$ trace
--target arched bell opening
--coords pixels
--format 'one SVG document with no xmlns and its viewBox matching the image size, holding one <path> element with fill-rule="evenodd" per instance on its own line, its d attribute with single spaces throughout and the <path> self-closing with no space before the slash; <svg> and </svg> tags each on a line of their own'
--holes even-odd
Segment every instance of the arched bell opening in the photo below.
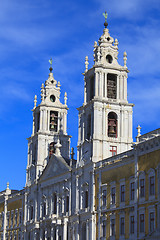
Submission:
<svg viewBox="0 0 160 240">
<path fill-rule="evenodd" d="M 118 123 L 117 118 L 117 114 L 113 112 L 110 112 L 108 115 L 108 137 L 112 137 L 117 138 L 117 127 Z"/>
</svg>

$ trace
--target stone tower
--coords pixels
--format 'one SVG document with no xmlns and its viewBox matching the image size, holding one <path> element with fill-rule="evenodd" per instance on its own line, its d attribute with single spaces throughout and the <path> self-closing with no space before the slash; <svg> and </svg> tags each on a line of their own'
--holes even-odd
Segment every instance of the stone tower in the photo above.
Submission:
<svg viewBox="0 0 160 240">
<path fill-rule="evenodd" d="M 99 39 L 99 41 L 94 43 L 94 64 L 92 68 L 88 69 L 88 56 L 85 60 L 84 85 L 84 102 L 82 107 L 78 108 L 79 114 L 78 153 L 78 165 L 80 165 L 87 161 L 91 161 L 95 162 L 112 156 L 130 149 L 133 141 L 132 136 L 132 112 L 133 104 L 128 103 L 127 98 L 127 77 L 128 69 L 126 65 L 127 57 L 126 51 L 124 54 L 124 66 L 121 66 L 118 62 L 118 40 L 111 37 L 107 28 L 107 22 L 104 23 L 105 27 L 102 35 Z"/>
<path fill-rule="evenodd" d="M 37 107 L 37 96 L 35 96 L 33 112 L 33 127 L 32 134 L 30 138 L 28 138 L 28 156 L 27 171 L 26 184 L 27 186 L 33 183 L 34 180 L 39 178 L 43 170 L 49 161 L 52 154 L 56 154 L 56 147 L 58 151 L 60 147 L 60 154 L 65 158 L 69 158 L 70 142 L 70 137 L 67 133 L 67 109 L 68 111 L 67 102 L 67 95 L 65 92 L 64 101 L 64 105 L 60 101 L 60 82 L 58 82 L 54 79 L 52 71 L 52 67 L 50 67 L 50 71 L 49 76 L 44 85 L 42 83 L 41 92 L 41 102 Z"/>
</svg>

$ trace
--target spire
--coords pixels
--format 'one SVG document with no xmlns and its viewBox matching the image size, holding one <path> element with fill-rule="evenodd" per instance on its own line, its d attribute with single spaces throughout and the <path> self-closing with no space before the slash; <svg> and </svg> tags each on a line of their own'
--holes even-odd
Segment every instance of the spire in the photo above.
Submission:
<svg viewBox="0 0 160 240">
<path fill-rule="evenodd" d="M 85 72 L 89 71 L 88 70 L 88 66 L 89 64 L 88 60 L 88 56 L 86 56 L 85 59 Z"/>
<path fill-rule="evenodd" d="M 71 153 L 70 153 L 72 161 L 74 158 L 74 154 L 75 156 L 74 149 L 72 146 L 71 151 Z"/>
<path fill-rule="evenodd" d="M 127 60 L 127 53 L 125 51 L 123 57 L 124 63 L 124 67 L 128 67 L 126 66 Z"/>
<path fill-rule="evenodd" d="M 67 93 L 65 91 L 64 98 L 64 104 L 67 105 Z"/>
<path fill-rule="evenodd" d="M 42 103 L 44 100 L 45 95 L 44 92 L 45 94 L 44 84 L 42 82 L 41 91 L 41 97 Z"/>
<path fill-rule="evenodd" d="M 35 95 L 34 100 L 34 110 L 36 108 L 37 100 L 37 95 Z"/>
<path fill-rule="evenodd" d="M 7 188 L 5 189 L 9 190 L 9 182 L 7 182 Z"/>
</svg>

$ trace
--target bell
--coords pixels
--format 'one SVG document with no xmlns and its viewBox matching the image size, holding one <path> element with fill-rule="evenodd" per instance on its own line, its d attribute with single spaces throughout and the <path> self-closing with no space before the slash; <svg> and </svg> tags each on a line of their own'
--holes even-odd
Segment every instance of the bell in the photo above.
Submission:
<svg viewBox="0 0 160 240">
<path fill-rule="evenodd" d="M 110 134 L 114 134 L 115 132 L 114 127 L 112 126 L 110 126 L 109 131 Z"/>
</svg>

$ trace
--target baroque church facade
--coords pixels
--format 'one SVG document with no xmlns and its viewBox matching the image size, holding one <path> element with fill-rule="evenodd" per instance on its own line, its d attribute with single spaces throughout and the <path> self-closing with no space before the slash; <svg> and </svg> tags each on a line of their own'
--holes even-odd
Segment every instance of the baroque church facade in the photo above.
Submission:
<svg viewBox="0 0 160 240">
<path fill-rule="evenodd" d="M 134 105 L 127 100 L 127 76 L 128 72 L 126 51 L 123 56 L 124 66 L 118 64 L 118 40 L 111 37 L 105 21 L 105 27 L 103 33 L 98 42 L 94 42 L 94 66 L 88 70 L 88 57 L 85 58 L 84 85 L 84 101 L 82 106 L 78 108 L 78 133 L 77 160 L 74 159 L 74 151 L 70 147 L 70 136 L 67 132 L 67 94 L 64 95 L 64 103 L 60 103 L 60 83 L 56 81 L 53 75 L 51 65 L 49 76 L 41 88 L 41 103 L 37 106 L 37 95 L 34 100 L 32 136 L 28 138 L 28 154 L 26 180 L 25 188 L 19 191 L 9 189 L 9 183 L 6 189 L 0 193 L 0 239 L 9 240 L 97 240 L 154 239 L 160 239 L 160 128 L 141 136 L 139 125 L 136 144 L 132 141 L 132 109 Z"/>
</svg>

